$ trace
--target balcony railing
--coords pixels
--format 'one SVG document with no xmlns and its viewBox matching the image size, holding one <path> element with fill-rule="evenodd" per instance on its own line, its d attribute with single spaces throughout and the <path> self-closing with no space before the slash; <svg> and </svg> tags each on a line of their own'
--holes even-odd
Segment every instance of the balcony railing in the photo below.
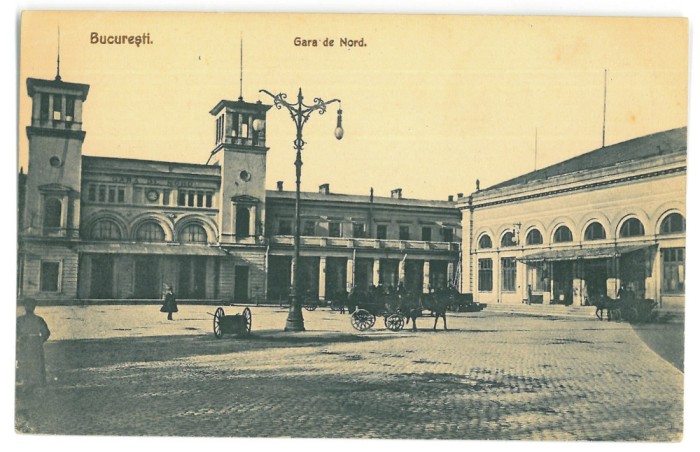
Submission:
<svg viewBox="0 0 700 452">
<path fill-rule="evenodd" d="M 400 240 L 391 240 L 364 238 L 324 237 L 301 236 L 301 247 L 315 247 L 324 248 L 329 247 L 336 248 L 390 250 L 400 251 L 404 250 L 427 251 L 453 251 L 458 252 L 460 249 L 460 243 L 454 242 L 444 242 Z M 278 235 L 270 237 L 271 245 L 293 246 L 293 236 L 289 235 Z"/>
</svg>

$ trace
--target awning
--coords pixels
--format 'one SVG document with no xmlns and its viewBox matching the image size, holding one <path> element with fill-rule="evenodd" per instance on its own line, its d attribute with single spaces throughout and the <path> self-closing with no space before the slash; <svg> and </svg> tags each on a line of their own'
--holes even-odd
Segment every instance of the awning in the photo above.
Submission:
<svg viewBox="0 0 700 452">
<path fill-rule="evenodd" d="M 624 254 L 630 253 L 651 247 L 652 245 L 639 245 L 631 246 L 614 246 L 590 248 L 580 248 L 553 250 L 531 253 L 516 259 L 522 262 L 560 261 L 583 259 L 594 259 L 618 257 Z"/>
<path fill-rule="evenodd" d="M 126 243 L 90 243 L 77 245 L 77 251 L 82 253 L 105 254 L 141 254 L 164 255 L 185 255 L 208 256 L 226 256 L 224 251 L 216 247 L 204 245 L 158 244 Z"/>
</svg>

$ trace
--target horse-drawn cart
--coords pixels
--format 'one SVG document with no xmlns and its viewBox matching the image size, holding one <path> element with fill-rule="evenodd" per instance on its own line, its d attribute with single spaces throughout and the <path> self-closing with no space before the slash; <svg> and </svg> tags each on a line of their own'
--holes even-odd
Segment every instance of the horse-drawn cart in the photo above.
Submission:
<svg viewBox="0 0 700 452">
<path fill-rule="evenodd" d="M 247 306 L 240 314 L 226 315 L 222 307 L 218 307 L 214 314 L 209 314 L 213 316 L 213 329 L 215 337 L 218 339 L 222 338 L 224 334 L 231 334 L 237 336 L 245 336 L 250 334 L 252 323 L 252 315 L 250 310 Z"/>
<path fill-rule="evenodd" d="M 631 298 L 613 299 L 605 296 L 593 303 L 596 308 L 596 315 L 599 320 L 603 320 L 604 315 L 607 310 L 607 321 L 617 320 L 616 321 L 624 320 L 631 323 L 646 322 L 653 320 L 656 314 L 655 309 L 657 304 L 654 300 L 648 299 L 637 299 Z"/>
</svg>

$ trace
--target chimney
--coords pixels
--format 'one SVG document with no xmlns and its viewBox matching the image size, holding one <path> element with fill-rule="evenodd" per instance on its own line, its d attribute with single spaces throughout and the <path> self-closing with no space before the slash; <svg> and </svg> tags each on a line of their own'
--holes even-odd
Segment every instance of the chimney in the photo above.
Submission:
<svg viewBox="0 0 700 452">
<path fill-rule="evenodd" d="M 329 194 L 330 192 L 330 188 L 329 183 L 324 183 L 319 186 L 319 193 L 324 194 Z"/>
<path fill-rule="evenodd" d="M 463 198 L 463 195 L 465 194 L 461 193 L 457 193 L 457 198 L 459 199 Z"/>
<path fill-rule="evenodd" d="M 448 195 L 448 200 L 449 202 L 453 202 L 454 200 L 454 196 L 452 195 Z"/>
<path fill-rule="evenodd" d="M 283 181 L 277 181 L 277 191 L 281 192 L 282 190 L 283 192 Z"/>
<path fill-rule="evenodd" d="M 401 199 L 402 197 L 402 188 L 397 188 L 392 190 L 391 191 L 391 198 L 396 198 Z"/>
</svg>

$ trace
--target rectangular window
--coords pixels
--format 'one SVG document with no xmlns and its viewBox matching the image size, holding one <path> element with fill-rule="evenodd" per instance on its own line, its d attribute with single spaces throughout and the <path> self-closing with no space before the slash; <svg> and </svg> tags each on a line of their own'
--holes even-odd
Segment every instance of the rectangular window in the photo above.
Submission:
<svg viewBox="0 0 700 452">
<path fill-rule="evenodd" d="M 106 187 L 104 186 L 99 186 L 99 199 L 98 197 L 99 202 L 105 202 L 106 200 Z"/>
<path fill-rule="evenodd" d="M 189 192 L 187 192 L 187 206 L 192 207 L 194 206 L 195 198 L 195 193 L 191 191 Z"/>
<path fill-rule="evenodd" d="M 170 190 L 168 189 L 164 189 L 163 192 L 162 201 L 163 205 L 167 205 L 166 206 L 170 204 Z"/>
<path fill-rule="evenodd" d="M 93 202 L 96 201 L 97 193 L 97 188 L 95 184 L 90 184 L 88 188 L 88 200 Z"/>
<path fill-rule="evenodd" d="M 75 109 L 75 98 L 72 96 L 67 96 L 66 99 L 66 122 L 70 122 L 74 121 Z"/>
<path fill-rule="evenodd" d="M 59 288 L 60 264 L 57 262 L 41 262 L 40 289 L 43 292 L 58 292 Z"/>
<path fill-rule="evenodd" d="M 409 226 L 405 225 L 401 225 L 400 227 L 399 225 L 399 240 L 410 240 L 410 230 Z"/>
<path fill-rule="evenodd" d="M 315 227 L 316 225 L 314 221 L 305 221 L 304 224 L 302 234 L 304 236 L 314 236 L 315 234 Z"/>
<path fill-rule="evenodd" d="M 40 93 L 41 98 L 40 109 L 40 120 L 43 121 L 47 121 L 49 118 L 49 94 L 42 93 L 41 95 Z"/>
<path fill-rule="evenodd" d="M 211 208 L 212 206 L 212 194 L 211 192 L 207 192 L 206 194 L 205 205 L 207 208 Z"/>
<path fill-rule="evenodd" d="M 109 187 L 108 190 L 108 202 L 113 203 L 114 203 L 116 198 L 116 194 L 115 187 Z"/>
<path fill-rule="evenodd" d="M 328 232 L 329 230 L 329 237 L 341 237 L 341 224 L 338 222 L 330 222 Z"/>
<path fill-rule="evenodd" d="M 364 238 L 365 236 L 365 224 L 363 223 L 353 223 L 353 237 L 358 238 Z"/>
<path fill-rule="evenodd" d="M 290 220 L 281 220 L 279 221 L 278 230 L 278 234 L 281 235 L 292 235 L 292 224 Z"/>
<path fill-rule="evenodd" d="M 60 120 L 62 119 L 61 115 L 62 105 L 62 99 L 61 95 L 54 95 L 53 98 L 53 120 Z"/>
<path fill-rule="evenodd" d="M 488 292 L 492 291 L 493 287 L 493 263 L 492 259 L 488 258 L 489 259 L 478 259 L 478 291 Z"/>
<path fill-rule="evenodd" d="M 684 294 L 685 273 L 684 262 L 685 248 L 667 248 L 662 250 L 663 272 L 663 283 L 662 288 L 664 294 Z"/>
<path fill-rule="evenodd" d="M 421 237 L 422 237 L 422 241 L 431 241 L 432 229 L 431 227 L 423 227 Z"/>
<path fill-rule="evenodd" d="M 376 230 L 376 238 L 382 240 L 388 239 L 387 238 L 387 225 L 377 225 Z"/>
<path fill-rule="evenodd" d="M 204 203 L 204 199 L 203 201 L 204 196 L 203 192 L 197 192 L 197 197 L 196 201 L 197 203 L 197 207 L 203 207 Z"/>
<path fill-rule="evenodd" d="M 118 188 L 117 193 L 117 202 L 120 203 L 124 203 L 125 201 L 125 189 L 123 188 Z"/>
<path fill-rule="evenodd" d="M 181 190 L 177 192 L 179 193 L 178 194 L 177 205 L 180 206 L 185 206 L 186 204 L 186 192 Z"/>
<path fill-rule="evenodd" d="M 454 230 L 451 228 L 443 228 L 442 231 L 443 240 L 446 242 L 452 242 L 454 237 Z"/>
<path fill-rule="evenodd" d="M 516 288 L 516 259 L 513 257 L 506 258 L 501 258 L 501 268 L 502 282 L 501 287 L 504 292 L 515 292 Z"/>
</svg>

